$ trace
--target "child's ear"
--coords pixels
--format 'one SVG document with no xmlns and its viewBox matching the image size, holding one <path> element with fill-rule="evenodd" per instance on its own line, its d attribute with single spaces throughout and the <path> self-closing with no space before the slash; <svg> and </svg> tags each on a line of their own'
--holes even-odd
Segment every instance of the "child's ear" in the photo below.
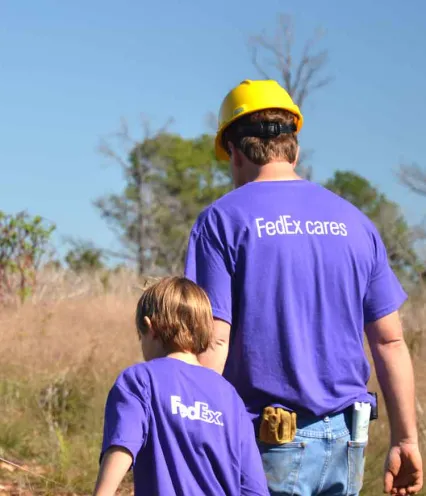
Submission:
<svg viewBox="0 0 426 496">
<path fill-rule="evenodd" d="M 150 319 L 148 318 L 150 317 L 145 316 L 143 319 L 143 323 L 146 328 L 147 328 L 148 332 L 149 335 L 154 339 L 156 339 L 155 331 L 154 330 Z"/>
</svg>

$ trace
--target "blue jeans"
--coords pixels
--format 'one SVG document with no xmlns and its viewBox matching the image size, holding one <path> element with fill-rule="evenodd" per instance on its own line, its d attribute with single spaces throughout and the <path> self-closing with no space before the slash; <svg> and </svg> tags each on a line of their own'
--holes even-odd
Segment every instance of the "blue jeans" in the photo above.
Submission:
<svg viewBox="0 0 426 496">
<path fill-rule="evenodd" d="M 299 417 L 296 436 L 293 442 L 279 446 L 268 445 L 258 441 L 269 489 L 270 495 L 298 496 L 357 496 L 361 490 L 363 482 L 366 444 L 351 442 L 350 431 L 350 413 L 336 415 L 320 419 Z"/>
</svg>

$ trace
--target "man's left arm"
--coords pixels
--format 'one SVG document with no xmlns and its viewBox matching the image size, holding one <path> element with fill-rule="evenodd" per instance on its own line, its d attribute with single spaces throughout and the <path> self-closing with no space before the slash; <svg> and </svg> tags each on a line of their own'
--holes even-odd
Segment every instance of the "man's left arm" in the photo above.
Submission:
<svg viewBox="0 0 426 496">
<path fill-rule="evenodd" d="M 378 379 L 384 396 L 390 424 L 391 436 L 391 444 L 385 468 L 384 487 L 386 493 L 403 494 L 414 494 L 420 490 L 423 484 L 423 474 L 421 454 L 419 450 L 416 420 L 414 375 L 409 351 L 404 339 L 398 312 L 394 312 L 376 321 L 366 325 L 366 332 L 373 357 Z M 394 492 L 402 488 L 404 492 Z"/>
<path fill-rule="evenodd" d="M 229 351 L 230 332 L 232 321 L 232 280 L 230 263 L 226 260 L 225 249 L 222 243 L 219 239 L 192 232 L 189 240 L 185 266 L 185 276 L 195 282 L 205 290 L 209 298 L 212 308 L 214 319 L 214 331 L 212 341 L 208 350 L 199 357 L 200 363 L 204 366 L 212 369 L 222 375 Z"/>
<path fill-rule="evenodd" d="M 218 373 L 222 375 L 223 373 L 229 350 L 230 328 L 230 324 L 219 319 L 214 319 L 214 329 L 211 343 L 208 349 L 198 357 L 201 365 L 214 370 Z"/>
<path fill-rule="evenodd" d="M 372 353 L 377 375 L 384 397 L 390 424 L 391 440 L 384 476 L 384 489 L 386 493 L 405 495 L 414 494 L 421 489 L 423 482 L 422 461 L 418 446 L 415 404 L 415 389 L 412 362 L 404 337 L 398 310 L 408 297 L 390 266 L 385 246 L 378 232 L 373 232 L 375 245 L 375 258 L 364 300 L 364 309 L 365 329 Z"/>
</svg>

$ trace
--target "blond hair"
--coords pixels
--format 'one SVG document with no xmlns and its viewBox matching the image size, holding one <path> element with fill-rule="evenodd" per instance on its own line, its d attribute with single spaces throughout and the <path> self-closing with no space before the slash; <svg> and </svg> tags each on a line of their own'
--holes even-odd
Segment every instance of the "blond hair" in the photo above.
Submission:
<svg viewBox="0 0 426 496">
<path fill-rule="evenodd" d="M 223 132 L 222 143 L 225 149 L 228 150 L 228 142 L 232 142 L 250 161 L 257 165 L 261 166 L 275 160 L 284 160 L 290 163 L 294 163 L 297 156 L 298 142 L 296 133 L 282 134 L 276 137 L 269 138 L 251 137 L 243 137 L 239 136 L 238 131 L 239 126 L 243 126 L 260 122 L 274 122 L 288 126 L 292 125 L 295 121 L 295 115 L 286 110 L 280 109 L 269 109 L 248 114 L 235 121 Z"/>
<path fill-rule="evenodd" d="M 186 351 L 197 355 L 206 351 L 210 343 L 213 327 L 213 319 L 211 306 L 208 298 L 203 289 L 189 279 L 182 277 L 170 277 L 164 278 L 145 289 L 137 304 L 136 317 L 136 325 L 139 335 L 144 334 L 149 330 L 144 322 L 145 317 L 149 318 L 155 335 L 162 343 L 164 348 L 167 352 Z"/>
</svg>

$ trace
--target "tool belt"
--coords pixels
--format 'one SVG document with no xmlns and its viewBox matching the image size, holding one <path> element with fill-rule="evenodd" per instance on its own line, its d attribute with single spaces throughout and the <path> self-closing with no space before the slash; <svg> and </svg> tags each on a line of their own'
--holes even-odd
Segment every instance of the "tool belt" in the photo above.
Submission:
<svg viewBox="0 0 426 496">
<path fill-rule="evenodd" d="M 259 440 L 266 444 L 281 445 L 293 441 L 296 434 L 297 420 L 297 416 L 295 412 L 290 412 L 279 407 L 268 406 L 263 410 L 259 433 Z"/>
<path fill-rule="evenodd" d="M 297 416 L 296 412 L 291 412 L 280 407 L 269 406 L 264 408 L 261 419 L 258 438 L 263 443 L 275 445 L 280 445 L 291 442 L 293 441 L 296 435 L 297 423 Z M 370 422 L 378 418 L 378 410 L 377 393 L 371 393 L 375 398 L 376 406 L 371 408 Z"/>
</svg>

